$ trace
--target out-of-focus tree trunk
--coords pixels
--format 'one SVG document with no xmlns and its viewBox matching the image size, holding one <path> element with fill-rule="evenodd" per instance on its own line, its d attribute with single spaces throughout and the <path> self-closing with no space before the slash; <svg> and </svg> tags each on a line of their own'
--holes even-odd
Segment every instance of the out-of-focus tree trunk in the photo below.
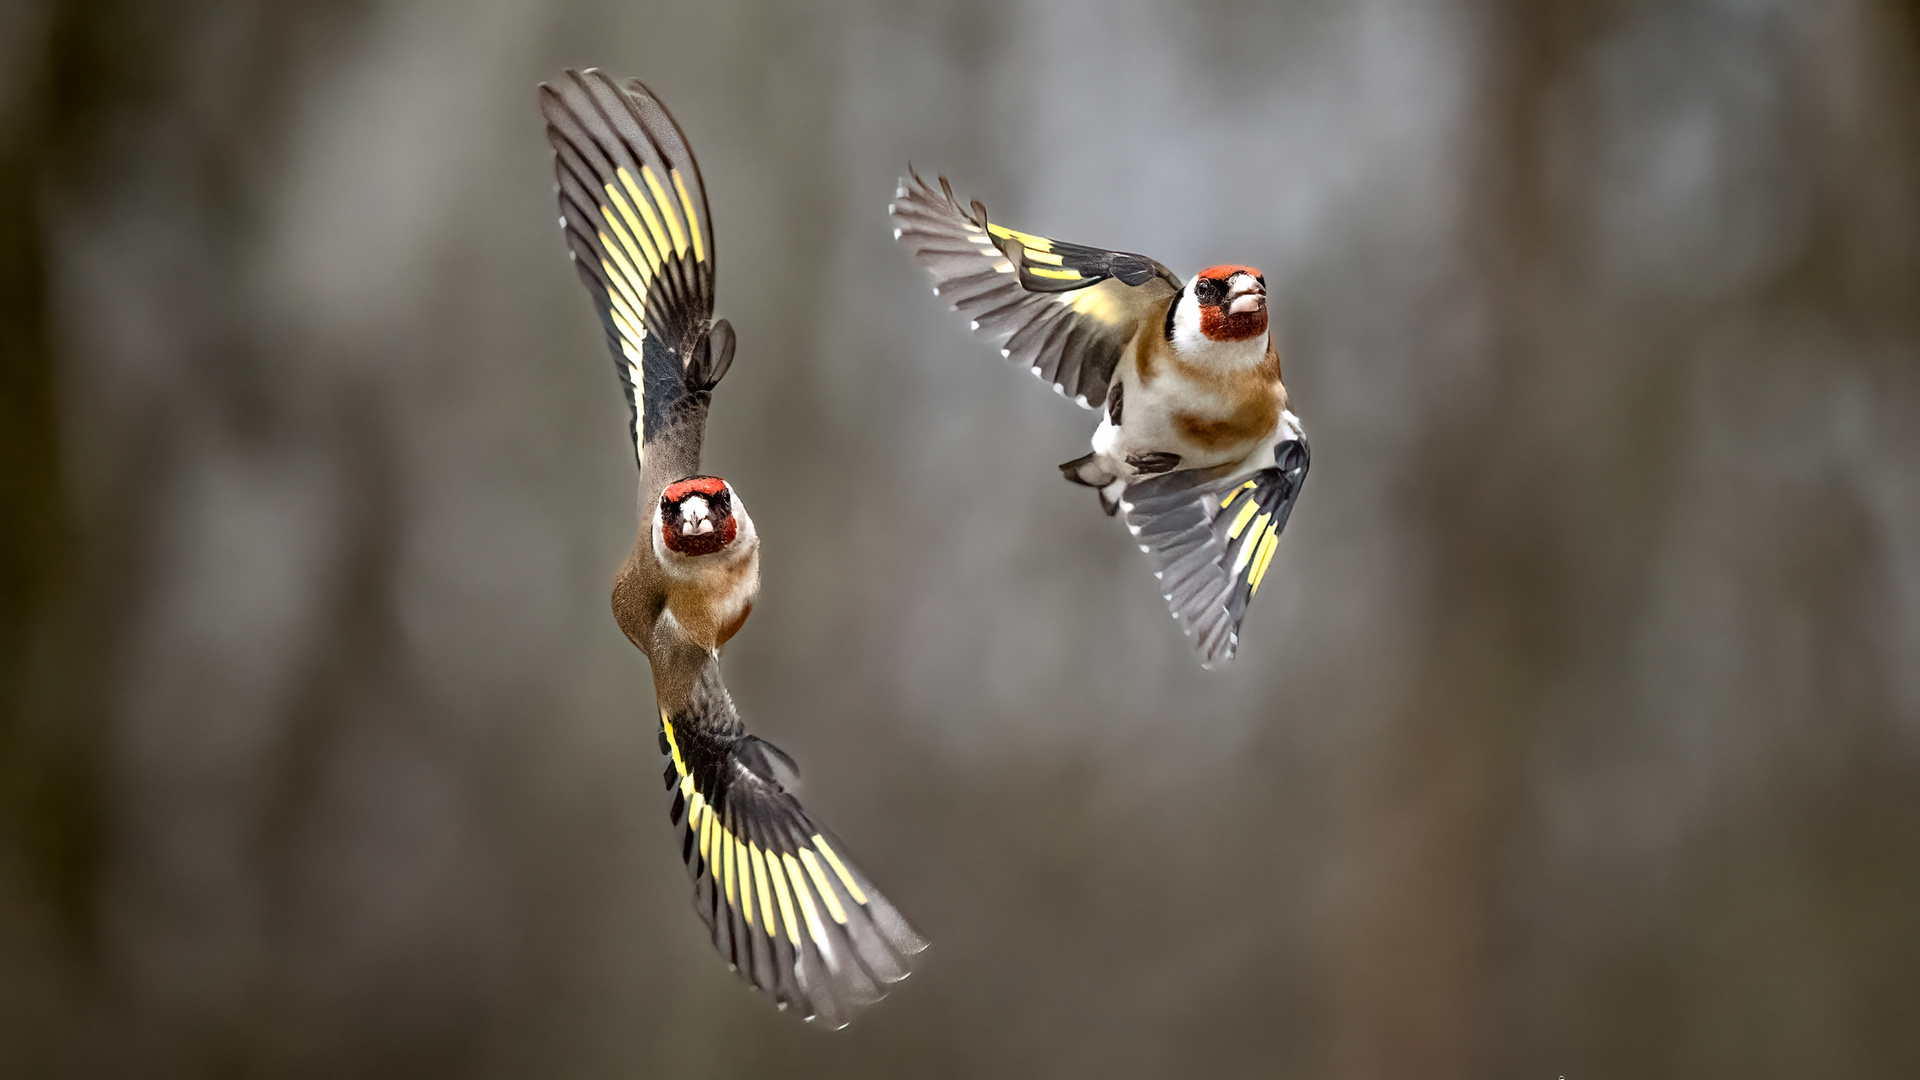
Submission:
<svg viewBox="0 0 1920 1080">
<path fill-rule="evenodd" d="M 311 44 L 311 30 L 347 3 L 299 2 L 256 12 L 218 3 L 43 0 L 25 3 L 7 17 L 6 84 L 0 88 L 0 971 L 0 1056 L 26 1076 L 125 1072 L 129 1016 L 116 1005 L 112 962 L 102 963 L 101 891 L 116 806 L 113 720 L 120 667 L 153 583 L 154 501 L 169 489 L 167 439 L 178 434 L 178 420 L 156 401 L 127 428 L 103 432 L 76 415 L 61 386 L 88 379 L 70 339 L 62 333 L 50 285 L 60 229 L 100 211 L 101 191 L 124 191 L 126 172 L 153 174 L 151 157 L 115 157 L 167 147 L 186 182 L 168 192 L 190 204 L 242 214 L 232 197 L 232 172 L 272 140 L 293 55 Z M 238 34 L 234 52 L 249 62 L 222 68 L 223 89 L 235 95 L 225 130 L 181 122 L 190 54 L 211 23 Z M 76 443 L 94 451 L 96 469 L 83 479 L 69 458 Z M 188 324 L 222 305 L 202 295 Z M 200 234 L 217 246 L 218 229 Z"/>
<path fill-rule="evenodd" d="M 50 205 L 71 194 L 88 170 L 102 121 L 144 67 L 125 39 L 135 21 L 121 4 L 44 3 L 24 5 L 8 19 L 7 83 L 0 95 L 0 966 L 35 973 L 44 988 L 61 985 L 63 975 L 85 970 L 95 928 L 94 892 L 107 810 L 103 750 L 117 625 L 87 600 L 132 576 L 102 557 L 109 546 L 84 528 L 72 498 L 61 438 L 66 421 L 58 388 L 62 359 L 49 298 Z M 57 1015 L 58 1005 L 9 1015 L 20 1023 L 0 1038 L 31 1043 L 54 1034 L 36 1026 Z"/>
<path fill-rule="evenodd" d="M 1556 474 L 1571 432 L 1554 431 L 1540 409 L 1569 354 L 1554 341 L 1570 250 L 1556 219 L 1555 190 L 1546 174 L 1547 109 L 1607 3 L 1542 4 L 1491 2 L 1475 7 L 1483 37 L 1460 229 L 1462 277 L 1454 286 L 1467 332 L 1429 354 L 1439 392 L 1402 480 L 1413 549 L 1421 552 L 1424 592 L 1417 606 L 1424 645 L 1402 698 L 1349 778 L 1334 865 L 1332 1076 L 1344 1078 L 1419 1076 L 1438 1080 L 1486 1075 L 1500 862 L 1516 820 L 1513 804 L 1535 719 L 1576 623 L 1566 582 L 1575 576 Z"/>
<path fill-rule="evenodd" d="M 1406 526 L 1423 558 L 1418 655 L 1397 708 L 1386 714 L 1345 777 L 1329 881 L 1330 1075 L 1347 1079 L 1481 1077 L 1526 1054 L 1500 1024 L 1513 1014 L 1512 870 L 1525 824 L 1529 758 L 1541 716 L 1561 707 L 1577 649 L 1589 664 L 1627 651 L 1593 637 L 1619 628 L 1608 559 L 1645 541 L 1665 513 L 1682 432 L 1679 394 L 1702 361 L 1658 348 L 1664 311 L 1648 311 L 1641 326 L 1608 328 L 1641 352 L 1597 355 L 1580 340 L 1610 317 L 1640 314 L 1596 299 L 1593 222 L 1606 195 L 1593 164 L 1611 133 L 1592 123 L 1596 55 L 1625 20 L 1658 6 L 1623 2 L 1540 4 L 1496 0 L 1474 6 L 1481 37 L 1472 143 L 1461 211 L 1459 309 L 1466 334 L 1436 334 L 1434 394 L 1427 429 L 1405 465 Z M 1806 245 L 1814 270 L 1792 270 L 1734 301 L 1758 312 L 1789 302 L 1885 340 L 1911 340 L 1920 297 L 1920 243 L 1911 214 L 1885 211 L 1917 191 L 1914 73 L 1920 54 L 1913 4 L 1862 4 L 1820 20 L 1828 48 L 1863 65 L 1847 79 L 1857 116 L 1875 118 L 1874 130 L 1838 130 L 1831 139 L 1872 165 L 1860 171 L 1807 169 L 1819 201 Z M 1846 624 L 1803 660 L 1827 668 L 1848 666 Z M 1778 453 L 1790 459 L 1796 432 L 1783 428 Z M 1781 530 L 1791 535 L 1796 506 L 1781 505 Z M 1859 374 L 1888 386 L 1870 363 Z"/>
</svg>

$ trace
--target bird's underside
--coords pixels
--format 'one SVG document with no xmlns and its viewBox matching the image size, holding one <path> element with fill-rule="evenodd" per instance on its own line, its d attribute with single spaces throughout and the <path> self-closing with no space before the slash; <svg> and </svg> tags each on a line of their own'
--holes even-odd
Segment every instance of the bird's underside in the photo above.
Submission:
<svg viewBox="0 0 1920 1080">
<path fill-rule="evenodd" d="M 724 320 L 713 320 L 714 246 L 705 193 L 694 157 L 666 108 L 638 80 L 622 85 L 591 69 L 542 85 L 540 99 L 555 157 L 561 217 L 570 254 L 599 314 L 629 408 L 630 431 L 639 465 L 640 535 L 616 577 L 613 602 L 617 622 L 652 665 L 672 819 L 693 885 L 695 905 L 727 963 L 780 1004 L 834 1027 L 844 1024 L 908 974 L 910 958 L 926 945 L 851 860 L 844 845 L 809 815 L 783 786 L 773 763 L 792 764 L 779 750 L 746 732 L 718 671 L 719 649 L 747 618 L 758 584 L 758 536 L 730 484 L 699 474 L 701 442 L 713 389 L 731 365 L 734 335 Z"/>
<path fill-rule="evenodd" d="M 910 173 L 890 207 L 896 234 L 931 277 L 935 294 L 969 319 L 970 328 L 1064 397 L 1103 414 L 1090 454 L 1060 466 L 1067 479 L 1098 489 L 1104 509 L 1124 512 L 1127 526 L 1149 557 L 1171 610 L 1209 669 L 1232 659 L 1248 603 L 1262 583 L 1309 466 L 1308 447 L 1281 384 L 1279 357 L 1266 330 L 1264 279 L 1253 267 L 1213 266 L 1184 283 L 1165 266 L 1144 256 L 1068 243 L 994 223 L 977 200 L 964 209 L 943 177 L 937 187 Z"/>
</svg>

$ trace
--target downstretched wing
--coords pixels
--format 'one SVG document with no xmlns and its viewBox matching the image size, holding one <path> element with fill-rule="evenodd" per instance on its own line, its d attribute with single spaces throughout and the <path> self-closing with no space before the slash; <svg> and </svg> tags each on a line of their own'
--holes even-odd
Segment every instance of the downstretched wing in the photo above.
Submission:
<svg viewBox="0 0 1920 1080">
<path fill-rule="evenodd" d="M 963 211 L 944 177 L 937 190 L 916 174 L 902 181 L 891 209 L 897 239 L 908 245 L 932 278 L 935 293 L 971 319 L 971 327 L 998 347 L 1004 357 L 1028 369 L 1083 407 L 1097 408 L 1104 402 L 1117 360 L 1143 321 L 1156 317 L 1182 284 L 1166 267 L 1146 257 L 1058 241 L 991 223 L 979 201 Z"/>
<path fill-rule="evenodd" d="M 673 796 L 669 816 L 680 830 L 683 858 L 693 879 L 695 903 L 720 953 L 742 977 L 773 997 L 782 1010 L 790 1006 L 832 1027 L 842 1026 L 909 973 L 909 959 L 926 945 L 854 864 L 845 845 L 809 815 L 779 781 L 772 763 L 793 764 L 782 752 L 746 732 L 719 677 L 717 664 L 708 660 L 685 703 L 662 710 L 661 749 L 669 758 L 664 779 Z"/>
<path fill-rule="evenodd" d="M 1217 470 L 1175 471 L 1127 486 L 1120 501 L 1128 527 L 1150 558 L 1172 613 L 1191 637 L 1204 666 L 1211 669 L 1233 658 L 1247 605 L 1260 586 L 1308 471 L 1310 456 L 1305 440 L 1289 440 L 1276 447 L 1275 464 L 1249 475 L 1229 476 Z"/>
<path fill-rule="evenodd" d="M 732 336 L 724 323 L 714 326 L 714 245 L 704 188 L 695 158 L 665 106 L 636 79 L 621 87 L 599 70 L 572 72 L 540 88 L 541 106 L 554 152 L 561 219 L 571 256 L 601 318 L 628 406 L 637 459 L 661 484 L 697 471 L 707 392 L 718 381 L 730 359 Z"/>
</svg>

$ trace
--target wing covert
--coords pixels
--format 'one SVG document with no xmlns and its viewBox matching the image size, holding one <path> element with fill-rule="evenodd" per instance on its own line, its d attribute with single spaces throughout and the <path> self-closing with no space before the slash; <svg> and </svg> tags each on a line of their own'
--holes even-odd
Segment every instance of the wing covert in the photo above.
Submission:
<svg viewBox="0 0 1920 1080">
<path fill-rule="evenodd" d="M 572 71 L 540 89 L 541 106 L 554 152 L 560 211 L 570 254 L 600 316 L 630 412 L 636 456 L 644 464 L 647 445 L 675 427 L 691 395 L 717 381 L 720 365 L 709 342 L 714 300 L 714 244 L 704 188 L 695 158 L 667 109 L 636 79 L 621 87 L 603 73 L 592 68 L 584 73 Z"/>
<path fill-rule="evenodd" d="M 990 222 L 982 203 L 972 202 L 971 213 L 961 208 L 944 176 L 937 191 L 916 173 L 909 173 L 889 209 L 894 218 L 895 238 L 908 245 L 932 278 L 934 292 L 970 318 L 972 328 L 993 343 L 1006 358 L 1025 367 L 1084 408 L 1100 407 L 1119 357 L 1142 323 L 1181 287 L 1168 268 L 1147 257 L 1058 241 Z"/>
</svg>

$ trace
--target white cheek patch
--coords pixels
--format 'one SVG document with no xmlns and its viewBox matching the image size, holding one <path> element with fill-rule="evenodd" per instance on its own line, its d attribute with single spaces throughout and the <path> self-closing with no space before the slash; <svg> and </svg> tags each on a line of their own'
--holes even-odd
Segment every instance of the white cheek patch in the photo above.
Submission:
<svg viewBox="0 0 1920 1080">
<path fill-rule="evenodd" d="M 1175 311 L 1173 327 L 1173 344 L 1180 353 L 1190 355 L 1205 348 L 1211 343 L 1200 330 L 1199 304 L 1194 294 L 1193 283 L 1198 280 L 1197 275 L 1182 293 Z"/>
</svg>

